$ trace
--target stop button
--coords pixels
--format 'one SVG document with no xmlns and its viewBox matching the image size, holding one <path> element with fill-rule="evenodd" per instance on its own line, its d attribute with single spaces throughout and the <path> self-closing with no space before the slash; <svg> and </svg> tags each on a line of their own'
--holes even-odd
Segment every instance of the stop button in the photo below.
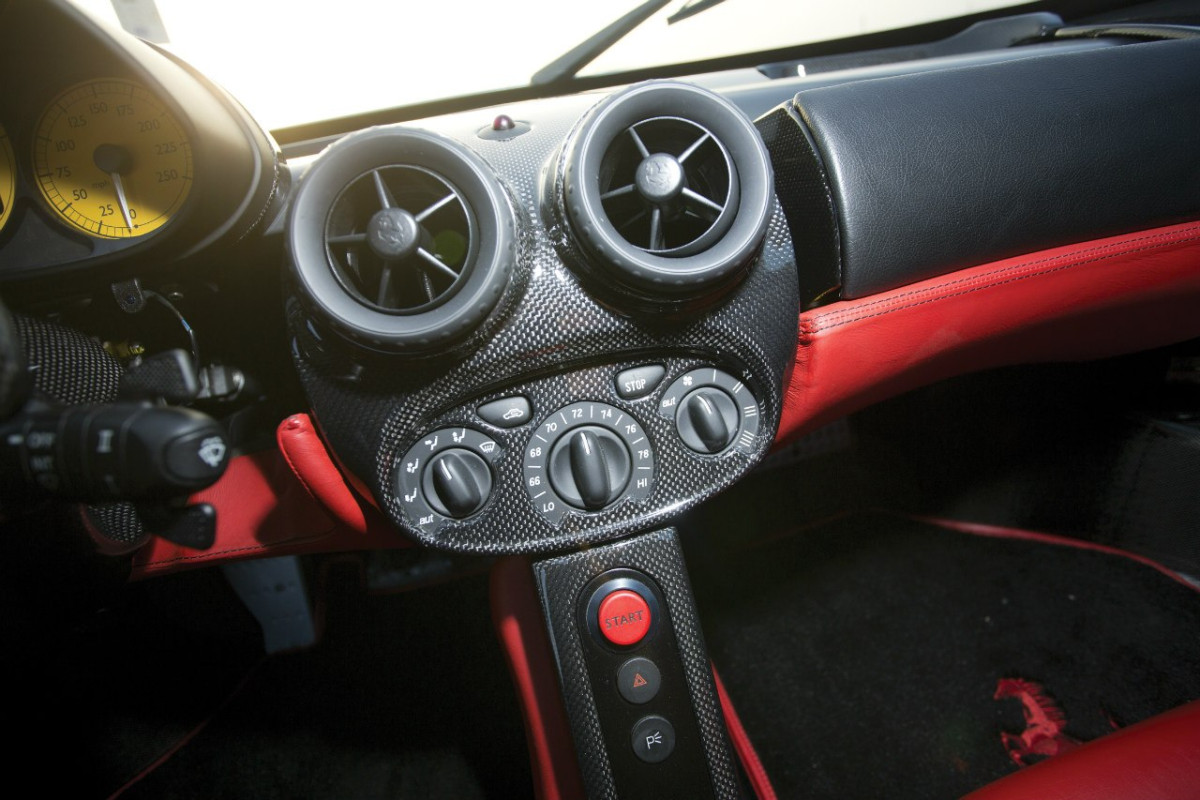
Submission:
<svg viewBox="0 0 1200 800">
<path fill-rule="evenodd" d="M 628 589 L 620 589 L 607 594 L 600 603 L 597 612 L 598 627 L 602 636 L 614 645 L 627 646 L 640 642 L 646 635 L 650 628 L 652 620 L 651 612 L 648 602 L 638 593 Z"/>
</svg>

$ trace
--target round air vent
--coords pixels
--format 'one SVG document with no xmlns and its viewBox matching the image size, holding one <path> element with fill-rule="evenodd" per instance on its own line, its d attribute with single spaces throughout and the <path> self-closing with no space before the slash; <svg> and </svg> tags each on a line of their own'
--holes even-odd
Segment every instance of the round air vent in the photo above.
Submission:
<svg viewBox="0 0 1200 800">
<path fill-rule="evenodd" d="M 346 137 L 328 148 L 314 163 L 299 185 L 289 220 L 288 240 L 294 271 L 310 303 L 340 332 L 359 343 L 396 352 L 421 353 L 440 351 L 468 335 L 491 314 L 507 286 L 515 251 L 514 222 L 502 189 L 483 161 L 462 144 L 427 131 L 393 127 L 374 128 Z"/>
<path fill-rule="evenodd" d="M 584 118 L 564 150 L 562 169 L 564 203 L 572 234 L 589 259 L 582 269 L 624 295 L 655 304 L 672 304 L 718 294 L 740 279 L 765 234 L 773 188 L 767 152 L 751 122 L 728 101 L 700 87 L 674 82 L 651 82 L 633 86 L 602 101 Z"/>
<path fill-rule="evenodd" d="M 469 208 L 457 189 L 434 172 L 414 166 L 396 166 L 374 169 L 351 182 L 334 203 L 326 225 L 325 241 L 330 265 L 344 288 L 365 306 L 389 313 L 410 314 L 424 312 L 448 301 L 471 273 L 475 224 Z"/>
</svg>

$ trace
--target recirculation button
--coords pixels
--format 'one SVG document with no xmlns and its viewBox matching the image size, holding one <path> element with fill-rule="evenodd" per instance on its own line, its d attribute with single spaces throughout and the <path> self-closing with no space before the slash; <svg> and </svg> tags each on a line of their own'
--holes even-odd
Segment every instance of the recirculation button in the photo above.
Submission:
<svg viewBox="0 0 1200 800">
<path fill-rule="evenodd" d="M 530 421 L 531 415 L 531 409 L 529 401 L 524 396 L 514 396 L 491 401 L 478 407 L 477 412 L 480 418 L 496 427 L 505 428 L 511 428 L 523 425 Z"/>
<path fill-rule="evenodd" d="M 608 594 L 600 603 L 597 613 L 600 633 L 610 642 L 620 646 L 628 646 L 640 642 L 646 635 L 650 628 L 652 620 L 649 605 L 641 595 L 632 590 L 622 589 Z"/>
</svg>

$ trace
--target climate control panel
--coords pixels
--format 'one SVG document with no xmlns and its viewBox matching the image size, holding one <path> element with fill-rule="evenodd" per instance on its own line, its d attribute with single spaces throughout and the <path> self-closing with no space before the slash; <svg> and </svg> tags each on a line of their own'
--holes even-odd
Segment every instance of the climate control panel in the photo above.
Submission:
<svg viewBox="0 0 1200 800">
<path fill-rule="evenodd" d="M 744 473 L 768 449 L 777 409 L 747 369 L 692 356 L 659 356 L 576 369 L 507 384 L 493 392 L 480 394 L 434 417 L 420 438 L 404 440 L 389 459 L 387 511 L 422 542 L 445 547 L 497 553 L 605 540 L 660 520 L 709 496 Z"/>
<path fill-rule="evenodd" d="M 483 508 L 493 490 L 493 464 L 502 454 L 496 440 L 472 428 L 460 427 L 435 430 L 409 449 L 399 461 L 395 471 L 395 483 L 403 507 L 416 525 L 430 525 L 441 519 L 461 519 L 469 517 Z"/>
</svg>

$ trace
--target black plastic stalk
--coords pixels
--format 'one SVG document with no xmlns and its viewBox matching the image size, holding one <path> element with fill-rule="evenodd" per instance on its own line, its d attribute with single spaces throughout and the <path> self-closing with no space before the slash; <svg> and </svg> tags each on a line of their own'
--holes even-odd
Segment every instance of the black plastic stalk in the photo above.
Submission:
<svg viewBox="0 0 1200 800">
<path fill-rule="evenodd" d="M 122 404 L 74 407 L 23 414 L 0 428 L 0 472 L 21 478 L 6 485 L 9 493 L 26 494 L 29 488 L 80 501 L 158 499 L 185 496 L 213 484 L 225 471 L 230 455 L 223 427 L 209 416 L 191 409 Z"/>
</svg>

